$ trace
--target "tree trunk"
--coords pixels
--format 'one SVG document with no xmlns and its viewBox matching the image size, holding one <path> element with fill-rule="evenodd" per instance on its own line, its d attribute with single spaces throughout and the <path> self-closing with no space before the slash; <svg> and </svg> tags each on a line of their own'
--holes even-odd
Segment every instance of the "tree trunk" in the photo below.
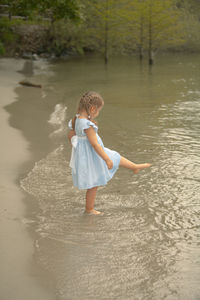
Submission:
<svg viewBox="0 0 200 300">
<path fill-rule="evenodd" d="M 108 13 L 107 15 L 108 9 L 108 0 L 106 2 L 106 13 L 105 28 L 105 38 L 104 53 L 104 61 L 107 66 L 108 63 L 108 29 L 109 31 L 108 24 Z"/>
<path fill-rule="evenodd" d="M 143 32 L 143 17 L 141 14 L 140 23 L 140 41 L 139 52 L 139 56 L 141 62 L 143 59 L 143 39 L 144 41 Z"/>
<path fill-rule="evenodd" d="M 105 65 L 109 64 L 108 63 L 108 56 L 106 52 L 104 58 Z"/>
<path fill-rule="evenodd" d="M 149 50 L 149 65 L 153 65 L 153 63 L 154 63 L 152 50 Z"/>
<path fill-rule="evenodd" d="M 105 29 L 105 41 L 104 56 L 104 61 L 107 66 L 108 62 L 108 25 L 106 20 Z"/>
<path fill-rule="evenodd" d="M 153 58 L 152 43 L 153 45 L 152 36 L 152 3 L 150 3 L 149 10 L 149 40 L 148 51 L 149 65 L 153 65 L 154 61 L 153 62 Z"/>
<path fill-rule="evenodd" d="M 10 10 L 9 9 L 9 13 L 8 15 L 10 22 L 12 19 L 12 14 Z"/>
<path fill-rule="evenodd" d="M 139 57 L 140 61 L 142 61 L 144 56 L 143 55 L 143 49 L 141 45 L 139 48 Z"/>
</svg>

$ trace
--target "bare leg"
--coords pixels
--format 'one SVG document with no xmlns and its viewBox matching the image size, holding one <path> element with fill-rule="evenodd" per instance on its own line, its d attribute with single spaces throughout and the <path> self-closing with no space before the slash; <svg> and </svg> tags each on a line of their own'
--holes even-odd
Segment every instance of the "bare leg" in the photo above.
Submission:
<svg viewBox="0 0 200 300">
<path fill-rule="evenodd" d="M 152 165 L 148 163 L 140 164 L 136 164 L 127 159 L 122 156 L 121 157 L 120 162 L 120 166 L 126 168 L 133 170 L 134 174 L 136 174 L 141 170 L 145 168 L 147 168 L 151 166 Z"/>
<path fill-rule="evenodd" d="M 86 193 L 86 204 L 85 211 L 86 213 L 95 214 L 101 214 L 101 212 L 95 210 L 94 207 L 95 200 L 97 191 L 97 187 L 93 187 L 95 188 L 88 189 Z"/>
</svg>

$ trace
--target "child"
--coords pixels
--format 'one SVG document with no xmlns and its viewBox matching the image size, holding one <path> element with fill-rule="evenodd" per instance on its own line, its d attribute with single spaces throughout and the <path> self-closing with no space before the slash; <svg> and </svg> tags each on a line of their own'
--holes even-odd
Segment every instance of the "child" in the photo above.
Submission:
<svg viewBox="0 0 200 300">
<path fill-rule="evenodd" d="M 104 147 L 103 143 L 97 132 L 98 128 L 94 120 L 98 116 L 104 104 L 104 102 L 101 96 L 95 92 L 88 92 L 81 97 L 76 115 L 73 120 L 70 120 L 69 125 L 70 130 L 68 134 L 68 138 L 72 144 L 72 151 L 70 165 L 72 172 L 73 184 L 80 189 L 86 189 L 86 203 L 85 212 L 92 214 L 99 214 L 102 213 L 94 209 L 94 205 L 98 186 L 106 185 L 109 180 L 113 177 L 119 166 L 132 170 L 136 174 L 142 169 L 150 167 L 149 163 L 141 164 L 136 164 L 123 157 L 117 152 Z"/>
</svg>

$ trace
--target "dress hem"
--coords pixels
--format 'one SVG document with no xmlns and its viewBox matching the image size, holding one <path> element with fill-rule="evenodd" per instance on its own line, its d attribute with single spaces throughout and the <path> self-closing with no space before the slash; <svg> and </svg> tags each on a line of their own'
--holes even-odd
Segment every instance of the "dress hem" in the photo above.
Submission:
<svg viewBox="0 0 200 300">
<path fill-rule="evenodd" d="M 91 189 L 95 187 L 98 187 L 107 185 L 107 184 L 113 177 L 119 168 L 120 161 L 121 157 L 121 155 L 119 155 L 119 160 L 118 165 L 115 170 L 116 171 L 112 174 L 111 178 L 109 178 L 105 184 L 100 184 L 94 185 L 87 187 L 81 188 L 76 185 L 72 184 L 75 185 L 73 186 L 79 189 L 80 190 L 86 190 Z"/>
</svg>

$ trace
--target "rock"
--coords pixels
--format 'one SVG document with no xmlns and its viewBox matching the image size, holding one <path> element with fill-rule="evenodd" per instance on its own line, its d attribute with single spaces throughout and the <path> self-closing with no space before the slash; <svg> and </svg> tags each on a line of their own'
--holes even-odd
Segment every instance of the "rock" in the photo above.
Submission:
<svg viewBox="0 0 200 300">
<path fill-rule="evenodd" d="M 32 59 L 32 53 L 30 52 L 25 52 L 22 54 L 22 58 L 27 59 Z"/>
<path fill-rule="evenodd" d="M 42 85 L 38 84 L 34 84 L 30 82 L 26 81 L 20 81 L 19 84 L 30 87 L 33 87 L 42 88 Z"/>
<path fill-rule="evenodd" d="M 32 56 L 33 60 L 39 60 L 39 59 L 38 55 L 34 53 Z"/>
</svg>

